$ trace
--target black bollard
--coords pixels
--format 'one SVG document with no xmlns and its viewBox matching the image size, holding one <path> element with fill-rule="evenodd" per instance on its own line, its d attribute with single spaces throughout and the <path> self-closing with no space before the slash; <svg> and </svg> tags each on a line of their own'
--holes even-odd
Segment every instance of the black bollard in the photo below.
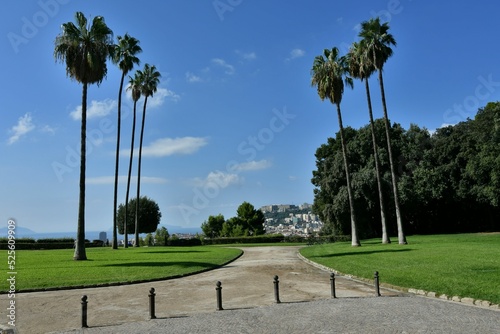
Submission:
<svg viewBox="0 0 500 334">
<path fill-rule="evenodd" d="M 380 292 L 379 283 L 379 275 L 378 271 L 375 271 L 374 276 L 375 291 L 375 295 L 377 296 L 381 296 Z"/>
<path fill-rule="evenodd" d="M 274 283 L 275 301 L 277 303 L 281 303 L 279 297 L 279 282 L 277 274 L 276 276 L 275 274 L 274 279 L 273 283 Z"/>
<path fill-rule="evenodd" d="M 82 311 L 82 315 L 81 319 L 82 323 L 82 328 L 86 328 L 88 327 L 87 322 L 87 301 L 88 297 L 85 295 L 83 295 L 81 299 Z"/>
<path fill-rule="evenodd" d="M 222 294 L 221 289 L 222 291 L 221 282 L 219 281 L 217 281 L 216 286 L 216 291 L 217 305 L 217 309 L 218 311 L 223 310 L 222 303 Z"/>
<path fill-rule="evenodd" d="M 335 283 L 335 275 L 333 272 L 330 275 L 331 287 L 331 298 L 336 298 Z"/>
<path fill-rule="evenodd" d="M 153 288 L 151 288 L 149 292 L 149 307 L 150 319 L 156 319 L 155 312 L 155 289 Z"/>
</svg>

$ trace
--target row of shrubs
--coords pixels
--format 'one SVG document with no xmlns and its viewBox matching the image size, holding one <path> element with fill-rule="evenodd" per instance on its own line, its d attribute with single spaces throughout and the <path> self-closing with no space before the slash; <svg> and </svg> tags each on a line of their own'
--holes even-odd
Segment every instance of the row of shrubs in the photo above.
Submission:
<svg viewBox="0 0 500 334">
<path fill-rule="evenodd" d="M 52 249 L 69 249 L 74 248 L 75 239 L 71 238 L 49 238 L 43 239 L 23 238 L 16 238 L 15 241 L 15 250 L 29 250 Z M 87 248 L 94 247 L 100 247 L 104 246 L 104 242 L 100 240 L 92 240 L 94 241 L 85 240 L 85 245 Z M 2 237 L 4 238 L 0 238 L 0 250 L 7 250 L 9 245 L 8 238 Z"/>
<path fill-rule="evenodd" d="M 249 237 L 231 237 L 225 238 L 203 239 L 203 244 L 234 244 L 265 243 L 283 243 L 281 242 L 292 243 L 317 244 L 348 241 L 352 240 L 350 236 L 311 236 L 306 238 L 298 235 L 284 236 L 280 234 L 274 234 L 272 235 L 265 235 Z"/>
<path fill-rule="evenodd" d="M 167 241 L 167 246 L 188 246 L 211 245 L 236 244 L 278 243 L 286 242 L 291 243 L 303 243 L 307 245 L 347 241 L 350 241 L 350 236 L 313 236 L 306 238 L 296 235 L 288 236 L 284 236 L 280 234 L 275 234 L 271 235 L 264 235 L 248 237 L 239 237 L 217 238 L 210 239 L 208 238 L 193 238 L 189 239 L 169 238 Z M 17 238 L 15 244 L 16 250 L 62 249 L 69 249 L 74 248 L 75 239 L 71 238 L 49 238 L 45 239 L 21 238 Z M 94 240 L 91 242 L 86 240 L 86 247 L 102 247 L 106 244 L 100 240 Z M 8 249 L 8 238 L 0 238 L 0 249 L 4 250 Z"/>
</svg>

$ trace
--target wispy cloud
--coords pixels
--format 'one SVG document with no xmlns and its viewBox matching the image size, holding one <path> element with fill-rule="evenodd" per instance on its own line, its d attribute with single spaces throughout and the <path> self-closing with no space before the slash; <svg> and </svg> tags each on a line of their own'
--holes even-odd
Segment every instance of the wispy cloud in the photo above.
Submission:
<svg viewBox="0 0 500 334">
<path fill-rule="evenodd" d="M 87 119 L 89 119 L 107 116 L 109 114 L 117 107 L 117 101 L 110 99 L 106 99 L 101 101 L 92 100 L 90 104 L 87 108 Z M 73 110 L 69 115 L 75 120 L 81 120 L 82 112 L 82 106 L 80 105 Z"/>
<path fill-rule="evenodd" d="M 235 73 L 235 69 L 234 66 L 229 64 L 224 60 L 220 58 L 215 58 L 211 60 L 212 64 L 213 64 L 223 68 L 226 75 L 231 75 Z"/>
<path fill-rule="evenodd" d="M 105 185 L 114 184 L 114 176 L 104 176 L 100 177 L 86 178 L 86 183 L 90 185 Z M 169 183 L 167 179 L 159 177 L 153 177 L 141 176 L 141 183 L 154 184 L 162 184 Z M 127 176 L 119 176 L 118 183 L 127 183 Z M 131 183 L 137 183 L 137 176 L 131 176 Z"/>
<path fill-rule="evenodd" d="M 56 130 L 55 128 L 48 126 L 50 125 L 46 125 L 42 127 L 41 126 L 40 130 L 42 133 L 55 134 Z"/>
<path fill-rule="evenodd" d="M 23 116 L 22 116 L 18 119 L 18 123 L 11 128 L 9 132 L 13 134 L 9 137 L 8 144 L 10 145 L 16 142 L 23 136 L 35 129 L 35 125 L 33 124 L 31 114 L 27 113 Z"/>
<path fill-rule="evenodd" d="M 210 172 L 204 179 L 199 178 L 195 178 L 193 181 L 194 185 L 198 187 L 212 186 L 216 186 L 219 188 L 226 188 L 232 185 L 236 185 L 242 183 L 242 178 L 237 175 L 238 174 L 232 173 L 225 173 L 221 171 Z"/>
<path fill-rule="evenodd" d="M 247 53 L 236 50 L 236 54 L 240 56 L 243 60 L 250 61 L 254 60 L 258 57 L 257 56 L 255 52 L 247 52 Z"/>
<path fill-rule="evenodd" d="M 261 170 L 269 168 L 273 165 L 272 164 L 271 162 L 267 160 L 261 160 L 259 161 L 252 161 L 238 164 L 233 167 L 233 170 L 239 172 L 246 171 L 250 171 Z"/>
<path fill-rule="evenodd" d="M 202 81 L 201 77 L 198 76 L 190 72 L 186 72 L 185 77 L 186 77 L 186 81 L 190 83 L 200 82 Z"/>
<path fill-rule="evenodd" d="M 167 99 L 172 101 L 174 102 L 178 102 L 181 98 L 178 94 L 168 89 L 164 88 L 158 88 L 156 93 L 152 97 L 148 98 L 148 103 L 147 107 L 150 108 L 156 108 L 161 106 Z"/>
<path fill-rule="evenodd" d="M 303 57 L 305 55 L 305 51 L 301 49 L 297 48 L 290 51 L 288 58 L 286 58 L 286 61 L 290 61 L 294 59 Z"/>
<path fill-rule="evenodd" d="M 163 157 L 177 154 L 184 155 L 191 154 L 196 152 L 202 147 L 208 144 L 208 138 L 196 137 L 184 137 L 180 138 L 164 138 L 158 139 L 147 146 L 143 147 L 142 154 L 145 157 Z M 121 150 L 122 155 L 128 155 L 130 151 L 126 150 Z M 134 149 L 134 155 L 138 155 L 138 149 Z"/>
</svg>

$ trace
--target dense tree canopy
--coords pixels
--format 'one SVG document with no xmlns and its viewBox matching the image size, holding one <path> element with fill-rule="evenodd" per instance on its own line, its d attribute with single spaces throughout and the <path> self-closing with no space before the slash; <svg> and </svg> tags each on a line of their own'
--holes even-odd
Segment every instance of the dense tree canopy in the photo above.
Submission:
<svg viewBox="0 0 500 334">
<path fill-rule="evenodd" d="M 412 124 L 407 131 L 397 124 L 393 124 L 390 129 L 397 172 L 397 177 L 405 228 L 408 233 L 442 233 L 492 231 L 500 231 L 500 102 L 494 102 L 479 110 L 475 117 L 451 126 L 441 128 L 431 135 L 428 130 Z M 312 182 L 315 186 L 313 211 L 325 222 L 324 234 L 349 234 L 349 208 L 345 186 L 345 175 L 342 169 L 342 156 L 340 140 L 338 133 L 336 138 L 329 138 L 327 143 L 320 146 L 316 152 L 316 169 L 313 173 Z M 375 172 L 373 166 L 373 153 L 371 149 L 370 130 L 368 125 L 360 129 L 345 128 L 345 135 L 348 147 L 354 197 L 360 235 L 364 237 L 380 236 L 380 220 Z M 391 188 L 391 178 L 387 151 L 384 147 L 384 121 L 378 118 L 374 123 L 380 158 L 385 200 L 388 210 L 388 230 L 393 235 L 397 232 Z"/>
<path fill-rule="evenodd" d="M 215 216 L 210 216 L 201 226 L 203 232 L 205 236 L 210 238 L 225 237 L 252 236 L 264 234 L 264 226 L 265 218 L 263 213 L 260 209 L 255 209 L 253 205 L 247 202 L 243 202 L 237 209 L 237 216 L 226 220 L 222 214 Z"/>
<path fill-rule="evenodd" d="M 138 227 L 138 233 L 151 233 L 156 231 L 161 219 L 161 213 L 158 204 L 153 200 L 145 196 L 141 196 L 139 204 Z M 136 202 L 136 198 L 134 198 L 129 201 L 128 206 L 127 229 L 127 233 L 135 233 Z M 124 232 L 125 211 L 126 212 L 124 204 L 120 204 L 118 208 L 117 218 L 118 232 L 121 234 L 125 233 Z"/>
<path fill-rule="evenodd" d="M 211 238 L 215 238 L 220 236 L 225 219 L 223 215 L 221 214 L 220 214 L 216 216 L 209 216 L 208 220 L 203 223 L 202 223 L 201 227 L 203 234 Z"/>
</svg>

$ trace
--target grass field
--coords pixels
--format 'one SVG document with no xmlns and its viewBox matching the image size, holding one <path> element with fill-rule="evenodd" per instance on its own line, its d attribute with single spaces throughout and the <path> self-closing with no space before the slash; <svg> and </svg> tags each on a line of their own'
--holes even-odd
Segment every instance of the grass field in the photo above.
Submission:
<svg viewBox="0 0 500 334">
<path fill-rule="evenodd" d="M 181 276 L 214 268 L 226 263 L 240 255 L 242 250 L 226 248 L 205 246 L 197 247 L 147 247 L 112 250 L 111 248 L 87 248 L 87 261 L 73 261 L 73 249 L 63 250 L 20 250 L 16 252 L 16 291 L 55 287 L 88 286 L 105 283 L 130 282 L 143 281 Z M 4 278 L 1 283 L 0 288 L 3 293 L 8 290 L 7 282 Z M 0 251 L 1 256 L 5 259 L 5 266 L 7 263 L 7 251 Z M 9 272 L 4 266 L 4 273 Z"/>
<path fill-rule="evenodd" d="M 343 273 L 373 280 L 374 272 L 379 271 L 380 281 L 401 287 L 420 289 L 450 296 L 469 297 L 489 301 L 496 304 L 500 304 L 500 234 L 460 234 L 456 235 L 412 236 L 407 238 L 409 245 L 398 245 L 396 238 L 394 244 L 384 245 L 378 240 L 362 240 L 362 247 L 352 247 L 350 242 L 344 243 L 326 244 L 302 248 L 301 254 L 312 261 L 322 264 Z"/>
</svg>

